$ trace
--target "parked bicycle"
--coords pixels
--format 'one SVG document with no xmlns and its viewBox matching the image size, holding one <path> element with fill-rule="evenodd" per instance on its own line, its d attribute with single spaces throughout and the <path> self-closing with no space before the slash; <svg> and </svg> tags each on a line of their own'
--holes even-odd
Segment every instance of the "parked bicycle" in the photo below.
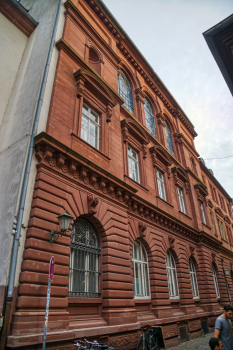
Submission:
<svg viewBox="0 0 233 350">
<path fill-rule="evenodd" d="M 156 329 L 150 328 L 149 324 L 145 326 L 141 327 L 142 331 L 142 333 L 141 337 L 137 343 L 137 345 L 136 350 L 160 350 L 159 340 L 158 336 L 158 332 Z M 145 331 L 149 328 L 149 331 L 147 332 Z"/>
<path fill-rule="evenodd" d="M 76 341 L 72 341 L 77 348 L 79 350 L 85 350 L 89 349 L 96 350 L 114 350 L 114 348 L 113 347 L 109 347 L 103 343 L 102 342 L 98 343 L 97 341 L 91 342 L 84 338 L 79 339 L 81 340 Z"/>
</svg>

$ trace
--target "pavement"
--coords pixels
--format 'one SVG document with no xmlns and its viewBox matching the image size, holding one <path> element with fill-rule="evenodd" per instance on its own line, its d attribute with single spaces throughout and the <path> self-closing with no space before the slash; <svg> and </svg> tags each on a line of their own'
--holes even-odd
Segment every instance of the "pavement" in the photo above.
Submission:
<svg viewBox="0 0 233 350">
<path fill-rule="evenodd" d="M 213 337 L 213 334 L 215 333 L 208 333 L 210 334 L 203 335 L 195 339 L 185 342 L 184 342 L 178 346 L 170 348 L 169 350 L 210 350 L 209 344 L 208 344 L 211 337 Z"/>
</svg>

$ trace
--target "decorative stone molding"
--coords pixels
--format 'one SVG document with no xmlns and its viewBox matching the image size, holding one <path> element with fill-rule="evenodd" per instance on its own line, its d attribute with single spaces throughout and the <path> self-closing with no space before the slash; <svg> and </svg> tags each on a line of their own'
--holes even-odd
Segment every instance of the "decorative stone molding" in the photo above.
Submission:
<svg viewBox="0 0 233 350">
<path fill-rule="evenodd" d="M 174 249 L 175 245 L 175 237 L 174 237 L 171 235 L 168 236 L 169 244 L 169 248 Z"/>
<path fill-rule="evenodd" d="M 141 237 L 145 237 L 146 236 L 145 232 L 147 227 L 145 223 L 139 222 L 138 224 L 139 228 L 139 232 Z"/>
<path fill-rule="evenodd" d="M 97 212 L 97 210 L 95 209 L 99 202 L 99 200 L 96 196 L 95 198 L 94 195 L 90 194 L 87 196 L 88 202 L 88 210 L 89 214 L 96 214 Z"/>
</svg>

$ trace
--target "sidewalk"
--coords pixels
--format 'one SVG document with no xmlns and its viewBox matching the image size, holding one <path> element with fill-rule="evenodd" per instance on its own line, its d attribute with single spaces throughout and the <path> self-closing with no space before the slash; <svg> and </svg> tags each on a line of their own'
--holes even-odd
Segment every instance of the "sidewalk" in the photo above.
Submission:
<svg viewBox="0 0 233 350">
<path fill-rule="evenodd" d="M 209 340 L 212 336 L 213 338 L 214 333 L 209 333 L 198 338 L 185 342 L 178 346 L 170 348 L 169 350 L 210 350 L 209 345 Z"/>
</svg>

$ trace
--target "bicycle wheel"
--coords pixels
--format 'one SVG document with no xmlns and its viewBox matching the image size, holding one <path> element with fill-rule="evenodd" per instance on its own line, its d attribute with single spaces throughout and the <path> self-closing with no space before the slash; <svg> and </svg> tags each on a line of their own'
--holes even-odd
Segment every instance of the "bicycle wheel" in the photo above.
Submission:
<svg viewBox="0 0 233 350">
<path fill-rule="evenodd" d="M 144 339 L 140 338 L 137 343 L 136 350 L 149 350 L 148 346 L 147 345 L 146 341 L 144 341 L 144 347 L 143 344 L 143 340 Z"/>
</svg>

